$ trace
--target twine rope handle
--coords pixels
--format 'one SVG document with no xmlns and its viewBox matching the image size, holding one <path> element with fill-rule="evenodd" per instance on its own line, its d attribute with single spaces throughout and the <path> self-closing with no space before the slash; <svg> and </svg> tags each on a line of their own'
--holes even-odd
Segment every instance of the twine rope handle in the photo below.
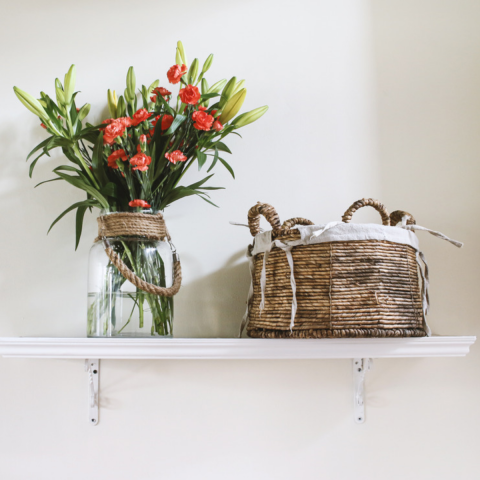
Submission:
<svg viewBox="0 0 480 480">
<path fill-rule="evenodd" d="M 171 287 L 162 287 L 146 282 L 129 269 L 129 268 L 121 259 L 118 255 L 111 247 L 106 237 L 103 241 L 105 247 L 105 251 L 110 260 L 120 272 L 122 276 L 138 288 L 148 293 L 167 297 L 171 297 L 178 293 L 181 287 L 182 275 L 181 265 L 178 256 L 175 257 L 174 262 L 174 281 Z"/>
<path fill-rule="evenodd" d="M 253 237 L 260 233 L 260 217 L 262 214 L 270 224 L 273 230 L 273 234 L 276 235 L 281 232 L 281 225 L 280 218 L 274 207 L 270 205 L 265 203 L 258 202 L 255 206 L 251 207 L 248 213 L 248 224 L 250 232 Z"/>
<path fill-rule="evenodd" d="M 314 225 L 314 222 L 311 221 L 302 217 L 295 217 L 285 221 L 281 227 L 282 233 L 285 233 L 290 230 L 296 225 L 302 225 L 306 226 L 310 225 Z"/>
<path fill-rule="evenodd" d="M 359 209 L 366 206 L 370 206 L 374 208 L 379 212 L 382 219 L 382 223 L 385 227 L 390 225 L 390 217 L 388 212 L 384 205 L 377 200 L 369 198 L 370 199 L 362 199 L 355 202 L 348 208 L 342 217 L 342 221 L 345 223 L 349 223 L 352 219 L 352 215 Z"/>
<path fill-rule="evenodd" d="M 161 241 L 167 240 L 171 243 L 171 239 L 161 212 L 154 215 L 139 213 L 133 213 L 121 212 L 98 217 L 97 221 L 99 226 L 98 235 L 94 242 L 101 240 L 103 241 L 105 252 L 113 265 L 114 265 L 125 279 L 129 281 L 139 289 L 148 293 L 160 296 L 171 297 L 178 293 L 181 286 L 182 276 L 182 272 L 179 258 L 174 249 L 173 253 L 174 261 L 174 280 L 171 287 L 163 287 L 152 284 L 140 278 L 127 266 L 116 252 L 112 248 L 107 238 L 121 236 L 132 236 Z"/>
<path fill-rule="evenodd" d="M 397 226 L 397 224 L 401 222 L 403 226 L 404 225 L 416 225 L 416 221 L 414 217 L 409 213 L 404 211 L 399 210 L 392 212 L 390 215 L 390 225 L 393 226 Z"/>
</svg>

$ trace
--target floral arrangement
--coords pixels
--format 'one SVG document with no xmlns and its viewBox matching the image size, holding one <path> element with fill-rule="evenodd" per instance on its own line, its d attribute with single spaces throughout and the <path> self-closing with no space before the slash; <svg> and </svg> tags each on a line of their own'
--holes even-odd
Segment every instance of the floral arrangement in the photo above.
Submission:
<svg viewBox="0 0 480 480">
<path fill-rule="evenodd" d="M 31 177 L 37 161 L 55 148 L 61 148 L 65 157 L 74 165 L 61 165 L 52 170 L 56 177 L 38 184 L 61 180 L 85 191 L 87 198 L 70 206 L 55 219 L 50 229 L 67 213 L 76 209 L 76 249 L 80 239 L 85 212 L 95 206 L 109 212 L 124 211 L 162 211 L 173 202 L 188 196 L 195 195 L 212 204 L 207 192 L 221 187 L 204 186 L 213 174 L 208 175 L 197 182 L 187 186 L 180 184 L 185 173 L 196 161 L 199 171 L 206 165 L 209 156 L 208 174 L 219 162 L 234 176 L 233 169 L 221 155 L 232 152 L 222 140 L 230 134 L 238 134 L 237 130 L 257 120 L 268 110 L 266 106 L 238 115 L 246 97 L 245 81 L 232 77 L 229 81 L 221 80 L 210 86 L 205 77 L 212 64 L 213 54 L 208 57 L 199 72 L 199 61 L 195 58 L 189 67 L 182 43 L 178 42 L 176 52 L 176 63 L 167 71 L 168 88 L 161 86 L 158 79 L 136 91 L 136 80 L 133 66 L 128 70 L 124 95 L 117 98 L 116 92 L 109 90 L 107 95 L 110 117 L 98 125 L 83 123 L 91 108 L 88 103 L 77 109 L 76 99 L 79 92 L 75 92 L 76 70 L 73 64 L 65 76 L 63 86 L 59 79 L 55 80 L 56 102 L 43 91 L 38 99 L 16 87 L 14 91 L 20 101 L 41 120 L 41 125 L 50 135 L 30 152 L 26 160 L 33 158 L 29 173 Z M 181 87 L 176 95 L 170 91 L 174 85 Z"/>
</svg>

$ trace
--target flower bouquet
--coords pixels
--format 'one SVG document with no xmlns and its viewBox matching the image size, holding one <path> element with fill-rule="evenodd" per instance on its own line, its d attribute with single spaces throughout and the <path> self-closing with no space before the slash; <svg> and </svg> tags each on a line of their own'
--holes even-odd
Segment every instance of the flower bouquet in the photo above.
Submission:
<svg viewBox="0 0 480 480">
<path fill-rule="evenodd" d="M 157 81 L 136 91 L 136 80 L 133 66 L 128 70 L 124 95 L 117 98 L 116 91 L 108 90 L 107 97 L 110 117 L 98 125 L 83 123 L 91 108 L 88 103 L 77 109 L 76 72 L 74 64 L 65 76 L 64 84 L 55 79 L 56 102 L 42 91 L 38 100 L 15 86 L 14 91 L 21 102 L 41 120 L 41 125 L 50 135 L 30 152 L 30 177 L 40 157 L 59 147 L 71 164 L 58 166 L 52 170 L 56 177 L 38 184 L 61 180 L 85 191 L 87 198 L 70 206 L 55 219 L 50 229 L 68 212 L 76 210 L 76 249 L 80 240 L 85 213 L 95 207 L 100 208 L 99 235 L 90 253 L 88 325 L 88 336 L 142 335 L 171 336 L 173 313 L 172 296 L 180 287 L 176 255 L 161 214 L 173 202 L 195 194 L 212 205 L 208 192 L 222 187 L 205 186 L 213 173 L 189 185 L 183 185 L 182 180 L 186 172 L 194 163 L 210 172 L 217 165 L 224 166 L 234 178 L 233 169 L 222 156 L 231 151 L 223 141 L 229 134 L 238 134 L 237 130 L 259 119 L 268 110 L 266 106 L 238 115 L 246 97 L 245 81 L 234 78 L 219 81 L 210 86 L 205 77 L 213 61 L 213 55 L 209 56 L 200 71 L 198 58 L 188 65 L 182 42 L 177 42 L 176 63 L 167 72 L 168 83 L 181 87 L 176 95 Z"/>
</svg>

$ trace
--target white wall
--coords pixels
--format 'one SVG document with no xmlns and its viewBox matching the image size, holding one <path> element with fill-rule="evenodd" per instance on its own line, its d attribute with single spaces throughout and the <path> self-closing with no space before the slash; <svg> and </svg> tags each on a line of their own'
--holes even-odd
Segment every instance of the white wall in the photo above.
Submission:
<svg viewBox="0 0 480 480">
<path fill-rule="evenodd" d="M 476 293 L 480 258 L 478 253 L 480 85 L 480 3 L 474 0 L 359 0 L 283 1 L 264 0 L 183 2 L 69 1 L 3 1 L 0 22 L 0 140 L 3 147 L 0 180 L 0 217 L 2 221 L 0 259 L 1 336 L 84 336 L 85 328 L 87 254 L 95 232 L 95 216 L 88 218 L 82 243 L 74 253 L 74 218 L 68 215 L 46 236 L 49 223 L 68 205 L 82 198 L 82 194 L 57 183 L 33 189 L 61 159 L 58 155 L 40 165 L 30 181 L 24 157 L 45 136 L 36 119 L 19 104 L 11 89 L 14 84 L 32 93 L 53 91 L 53 80 L 75 62 L 81 99 L 92 104 L 92 121 L 105 118 L 106 88 L 123 89 L 127 67 L 135 65 L 138 82 L 165 81 L 165 72 L 173 62 L 176 40 L 183 39 L 189 58 L 216 53 L 209 80 L 235 75 L 248 80 L 247 110 L 268 103 L 269 114 L 230 141 L 236 181 L 219 169 L 213 183 L 228 188 L 213 194 L 220 210 L 195 199 L 185 199 L 166 211 L 167 222 L 183 261 L 185 284 L 176 300 L 176 337 L 235 337 L 248 290 L 248 271 L 242 254 L 250 239 L 247 229 L 228 225 L 228 220 L 245 221 L 248 209 L 259 200 L 274 204 L 283 219 L 299 215 L 321 222 L 338 219 L 351 202 L 366 195 L 382 199 L 389 209 L 411 210 L 420 223 L 466 242 L 463 251 L 422 234 L 421 241 L 431 266 L 432 327 L 437 334 L 478 334 Z M 351 365 L 349 361 L 102 361 L 100 425 L 91 428 L 86 417 L 86 382 L 82 361 L 0 359 L 0 478 L 7 480 L 119 479 L 319 479 L 478 479 L 479 365 L 478 347 L 465 359 L 378 360 L 367 381 L 367 422 L 359 427 L 352 419 Z M 361 212 L 356 220 L 376 220 L 375 214 Z"/>
</svg>

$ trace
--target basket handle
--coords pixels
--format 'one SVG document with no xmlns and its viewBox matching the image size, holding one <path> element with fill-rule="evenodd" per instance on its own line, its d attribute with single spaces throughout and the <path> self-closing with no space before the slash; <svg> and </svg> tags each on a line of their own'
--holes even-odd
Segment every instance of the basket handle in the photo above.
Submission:
<svg viewBox="0 0 480 480">
<path fill-rule="evenodd" d="M 388 212 L 383 204 L 377 200 L 371 199 L 362 199 L 357 201 L 350 206 L 341 218 L 344 223 L 349 223 L 351 220 L 353 214 L 359 209 L 366 206 L 370 206 L 376 209 L 380 214 L 382 219 L 382 223 L 385 227 L 390 225 L 390 217 Z"/>
<path fill-rule="evenodd" d="M 274 207 L 270 205 L 265 203 L 258 202 L 255 206 L 251 207 L 248 213 L 248 224 L 250 231 L 251 235 L 255 237 L 256 235 L 260 233 L 260 215 L 263 215 L 272 227 L 274 234 L 278 234 L 281 229 L 281 224 L 279 216 Z"/>
<path fill-rule="evenodd" d="M 293 226 L 298 225 L 314 225 L 314 222 L 311 221 L 307 219 L 300 217 L 294 217 L 284 222 L 281 228 L 282 232 L 284 233 L 292 228 Z"/>
<path fill-rule="evenodd" d="M 407 225 L 415 225 L 416 221 L 414 217 L 409 213 L 404 211 L 398 210 L 393 212 L 390 215 L 390 224 L 391 226 L 395 226 L 400 222 L 401 222 L 404 216 L 407 216 Z"/>
</svg>

